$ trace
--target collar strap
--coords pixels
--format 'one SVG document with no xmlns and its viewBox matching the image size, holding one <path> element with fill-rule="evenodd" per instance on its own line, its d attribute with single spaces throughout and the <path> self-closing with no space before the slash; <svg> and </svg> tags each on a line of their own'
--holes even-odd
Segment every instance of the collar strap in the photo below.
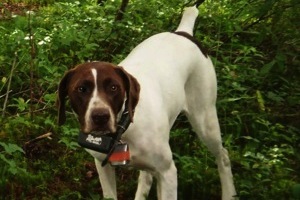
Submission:
<svg viewBox="0 0 300 200">
<path fill-rule="evenodd" d="M 122 135 L 128 128 L 131 122 L 131 119 L 129 115 L 128 106 L 128 100 L 126 100 L 125 103 L 125 107 L 120 120 L 118 123 L 116 132 L 114 135 L 113 139 L 113 143 L 108 153 L 102 163 L 102 167 L 106 165 L 107 164 L 110 157 L 114 151 L 116 146 L 120 141 Z"/>
</svg>

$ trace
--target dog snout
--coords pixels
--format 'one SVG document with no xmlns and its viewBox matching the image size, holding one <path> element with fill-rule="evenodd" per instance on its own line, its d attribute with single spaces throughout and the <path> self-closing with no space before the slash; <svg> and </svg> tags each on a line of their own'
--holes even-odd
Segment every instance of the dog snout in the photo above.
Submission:
<svg viewBox="0 0 300 200">
<path fill-rule="evenodd" d="M 94 124 L 102 126 L 100 125 L 106 125 L 108 122 L 110 118 L 110 115 L 109 110 L 105 109 L 96 109 L 98 110 L 94 110 L 91 114 L 91 117 Z"/>
</svg>

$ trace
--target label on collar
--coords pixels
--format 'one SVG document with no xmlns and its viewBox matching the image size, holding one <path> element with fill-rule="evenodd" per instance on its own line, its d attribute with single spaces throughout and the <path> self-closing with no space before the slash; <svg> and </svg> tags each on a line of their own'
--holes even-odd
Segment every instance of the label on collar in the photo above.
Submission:
<svg viewBox="0 0 300 200">
<path fill-rule="evenodd" d="M 81 132 L 79 134 L 78 141 L 79 145 L 85 148 L 97 151 L 98 152 L 104 153 L 108 153 L 109 152 L 114 141 L 112 137 L 106 136 L 94 136 L 90 134 L 85 134 Z"/>
<path fill-rule="evenodd" d="M 109 158 L 109 161 L 111 165 L 116 166 L 122 166 L 127 165 L 130 161 L 130 154 L 128 145 L 125 143 L 118 143 L 113 152 Z"/>
</svg>

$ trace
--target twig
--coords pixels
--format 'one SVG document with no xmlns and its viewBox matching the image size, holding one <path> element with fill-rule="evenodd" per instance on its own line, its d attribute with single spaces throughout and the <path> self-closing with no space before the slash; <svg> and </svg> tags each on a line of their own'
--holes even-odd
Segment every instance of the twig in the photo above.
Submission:
<svg viewBox="0 0 300 200">
<path fill-rule="evenodd" d="M 0 99 L 6 96 L 7 95 L 7 92 L 6 93 L 6 94 L 2 95 L 1 94 Z M 11 90 L 9 91 L 8 92 L 9 93 L 11 93 L 13 91 Z"/>
<path fill-rule="evenodd" d="M 30 54 L 31 55 L 30 62 L 30 116 L 33 121 L 33 112 L 34 108 L 33 104 L 34 92 L 34 61 L 36 54 L 36 50 L 34 44 L 34 36 L 32 31 L 31 18 L 31 12 L 29 12 L 28 16 L 28 20 L 29 36 Z"/>
<path fill-rule="evenodd" d="M 7 90 L 5 96 L 5 98 L 2 111 L 2 118 L 6 117 L 5 116 L 5 113 L 8 101 L 9 93 L 12 91 L 10 90 L 12 78 L 14 69 L 15 69 L 17 61 L 17 56 L 18 58 L 17 52 L 15 52 L 15 55 L 13 63 L 11 69 L 8 82 Z"/>
<path fill-rule="evenodd" d="M 23 94 L 28 92 L 30 89 L 25 89 L 25 90 L 17 92 L 11 95 L 13 96 L 11 97 L 15 96 L 19 96 Z M 13 90 L 9 91 L 12 92 L 12 91 Z"/>
<path fill-rule="evenodd" d="M 51 107 L 46 107 L 32 111 L 25 112 L 21 113 L 17 113 L 20 115 L 25 115 L 29 114 L 33 112 L 33 113 L 37 113 L 43 111 L 53 108 L 55 106 L 49 106 Z"/>
<path fill-rule="evenodd" d="M 51 140 L 53 138 L 49 137 L 53 134 L 50 132 L 49 131 L 48 133 L 41 135 L 25 143 L 25 147 L 27 145 L 29 145 L 33 143 L 35 143 L 46 138 Z"/>
</svg>

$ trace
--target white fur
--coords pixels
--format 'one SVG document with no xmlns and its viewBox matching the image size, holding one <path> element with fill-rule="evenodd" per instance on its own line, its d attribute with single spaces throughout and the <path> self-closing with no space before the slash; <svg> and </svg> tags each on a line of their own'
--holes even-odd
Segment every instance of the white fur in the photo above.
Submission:
<svg viewBox="0 0 300 200">
<path fill-rule="evenodd" d="M 85 125 L 84 129 L 85 132 L 89 132 L 91 131 L 92 123 L 91 116 L 92 110 L 99 108 L 103 108 L 109 110 L 110 116 L 111 116 L 108 123 L 109 129 L 112 131 L 110 132 L 115 132 L 115 118 L 112 110 L 108 105 L 107 103 L 102 100 L 104 99 L 99 96 L 97 84 L 95 84 L 95 87 L 93 91 L 92 96 L 89 102 L 86 113 L 85 114 Z M 94 79 L 94 83 L 97 83 L 97 70 L 95 69 L 91 69 L 92 74 Z"/>
<path fill-rule="evenodd" d="M 183 15 L 180 23 L 176 31 L 184 31 L 190 34 L 191 35 L 193 35 L 193 26 L 190 25 L 193 24 L 194 24 L 199 12 L 197 8 L 195 6 L 193 7 L 189 7 L 185 9 L 184 15 Z"/>
<path fill-rule="evenodd" d="M 173 200 L 177 199 L 177 171 L 172 157 L 172 153 L 169 144 L 169 132 L 176 118 L 180 112 L 184 112 L 187 116 L 197 134 L 216 158 L 222 186 L 222 200 L 231 200 L 236 193 L 233 182 L 230 164 L 227 151 L 223 148 L 221 140 L 219 125 L 215 106 L 217 89 L 215 72 L 211 60 L 203 55 L 197 46 L 187 39 L 181 36 L 171 33 L 166 32 L 155 35 L 149 38 L 136 47 L 119 65 L 124 67 L 126 71 L 135 77 L 138 81 L 141 88 L 139 101 L 135 111 L 134 122 L 124 134 L 122 140 L 129 144 L 131 159 L 130 165 L 141 170 L 135 200 L 145 199 L 150 190 L 153 175 L 157 180 L 157 185 L 158 199 L 163 200 Z M 104 197 L 109 198 L 117 199 L 114 168 L 109 165 L 102 167 L 100 165 L 104 155 L 93 151 L 89 151 L 95 158 L 101 184 L 103 189 Z M 194 7 L 186 9 L 180 25 L 177 30 L 189 32 L 191 35 L 198 10 Z"/>
</svg>

